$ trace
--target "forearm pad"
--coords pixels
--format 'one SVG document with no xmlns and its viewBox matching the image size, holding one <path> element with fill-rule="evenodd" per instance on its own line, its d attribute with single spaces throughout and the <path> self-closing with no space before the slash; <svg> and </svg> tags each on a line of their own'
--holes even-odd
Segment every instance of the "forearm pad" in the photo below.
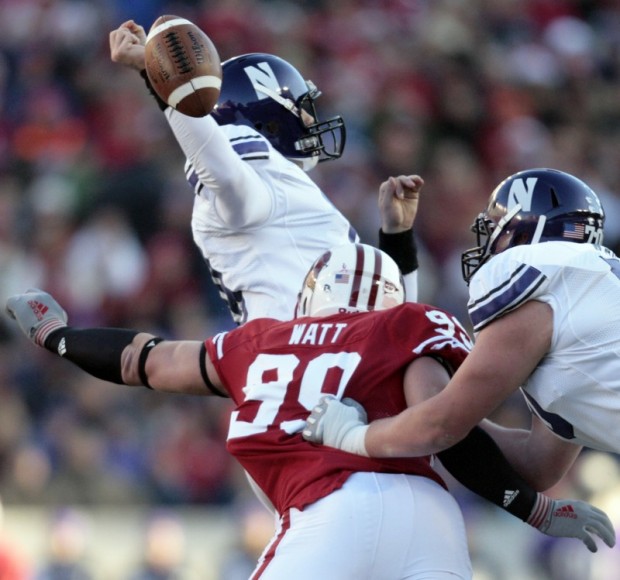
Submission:
<svg viewBox="0 0 620 580">
<path fill-rule="evenodd" d="M 83 370 L 95 377 L 103 380 L 119 384 L 125 384 L 122 378 L 121 367 L 121 355 L 126 346 L 131 343 L 138 332 L 131 330 L 111 328 L 76 329 L 69 327 L 65 327 L 54 331 L 47 338 L 44 345 L 47 349 L 70 361 Z"/>
<path fill-rule="evenodd" d="M 476 427 L 461 442 L 437 455 L 444 466 L 454 478 L 471 491 L 503 509 L 523 521 L 527 520 L 531 513 L 537 497 L 537 492 L 530 487 L 514 470 L 490 435 L 480 427 Z"/>
<path fill-rule="evenodd" d="M 418 269 L 417 248 L 412 229 L 399 233 L 390 234 L 384 233 L 380 228 L 379 233 L 379 248 L 390 256 L 396 263 L 404 276 Z"/>
</svg>

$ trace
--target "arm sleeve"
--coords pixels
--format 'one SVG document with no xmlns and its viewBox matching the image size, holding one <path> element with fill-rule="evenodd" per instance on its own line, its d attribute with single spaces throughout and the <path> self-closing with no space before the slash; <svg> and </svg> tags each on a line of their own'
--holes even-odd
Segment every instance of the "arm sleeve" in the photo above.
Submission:
<svg viewBox="0 0 620 580">
<path fill-rule="evenodd" d="M 234 149 L 225 133 L 210 115 L 200 118 L 191 118 L 168 107 L 165 112 L 168 122 L 183 152 L 190 163 L 197 179 L 203 186 L 199 194 L 212 202 L 219 217 L 230 227 L 235 229 L 254 226 L 265 222 L 272 212 L 273 200 L 270 187 L 248 163 L 242 160 Z"/>
<path fill-rule="evenodd" d="M 480 427 L 476 427 L 461 442 L 437 455 L 444 466 L 453 477 L 468 489 L 523 521 L 527 520 L 537 499 L 537 492 L 528 485 L 514 470 L 490 435 Z"/>
<path fill-rule="evenodd" d="M 116 328 L 75 329 L 67 326 L 53 331 L 47 338 L 44 345 L 46 349 L 68 360 L 86 372 L 99 379 L 119 384 L 125 384 L 122 378 L 121 357 L 123 351 L 134 339 L 138 332 L 133 330 Z"/>
</svg>

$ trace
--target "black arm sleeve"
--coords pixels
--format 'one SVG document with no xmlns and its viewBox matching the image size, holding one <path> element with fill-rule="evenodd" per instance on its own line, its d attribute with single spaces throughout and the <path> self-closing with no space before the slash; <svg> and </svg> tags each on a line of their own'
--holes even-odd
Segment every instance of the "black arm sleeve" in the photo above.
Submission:
<svg viewBox="0 0 620 580">
<path fill-rule="evenodd" d="M 512 468 L 495 442 L 489 434 L 480 427 L 476 427 L 460 443 L 436 455 L 444 466 L 453 477 L 471 491 L 484 498 L 525 522 L 530 514 L 537 498 L 537 492 L 528 485 Z"/>
<path fill-rule="evenodd" d="M 391 234 L 387 234 L 379 229 L 379 248 L 390 256 L 396 263 L 404 276 L 418 269 L 417 248 L 412 229 L 399 233 Z"/>
<path fill-rule="evenodd" d="M 45 342 L 45 348 L 70 361 L 83 370 L 95 377 L 103 380 L 120 384 L 124 384 L 121 372 L 121 354 L 126 346 L 130 344 L 138 332 L 131 330 L 111 328 L 76 329 L 69 327 L 65 327 L 56 330 L 48 336 Z"/>
</svg>

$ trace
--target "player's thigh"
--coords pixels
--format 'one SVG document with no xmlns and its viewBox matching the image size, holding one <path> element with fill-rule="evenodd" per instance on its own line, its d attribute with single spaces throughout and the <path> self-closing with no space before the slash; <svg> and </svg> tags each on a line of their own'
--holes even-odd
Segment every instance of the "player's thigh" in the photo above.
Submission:
<svg viewBox="0 0 620 580">
<path fill-rule="evenodd" d="M 359 580 L 365 578 L 366 561 L 368 545 L 363 535 L 363 528 L 366 524 L 363 513 L 356 509 L 355 498 L 345 489 L 341 489 L 308 506 L 302 511 L 293 509 L 282 515 L 274 537 L 263 553 L 252 578 L 263 580 L 317 580 Z"/>
<path fill-rule="evenodd" d="M 406 509 L 395 510 L 386 516 L 386 521 L 411 519 L 400 526 L 409 541 L 408 547 L 400 546 L 406 557 L 400 556 L 403 561 L 400 578 L 411 580 L 469 580 L 473 576 L 464 521 L 461 510 L 453 496 L 437 483 L 426 478 L 418 478 L 415 482 L 408 480 L 412 490 L 410 503 Z M 388 557 L 397 558 L 396 554 L 385 553 Z M 383 496 L 388 493 L 384 489 Z"/>
<path fill-rule="evenodd" d="M 254 578 L 265 580 L 295 579 L 348 580 L 383 580 L 407 578 L 424 578 L 428 580 L 463 579 L 472 576 L 461 513 L 452 497 L 439 485 L 425 478 L 391 474 L 358 473 L 351 476 L 341 489 L 307 507 L 303 511 L 293 510 L 283 516 L 278 531 L 260 559 Z"/>
</svg>

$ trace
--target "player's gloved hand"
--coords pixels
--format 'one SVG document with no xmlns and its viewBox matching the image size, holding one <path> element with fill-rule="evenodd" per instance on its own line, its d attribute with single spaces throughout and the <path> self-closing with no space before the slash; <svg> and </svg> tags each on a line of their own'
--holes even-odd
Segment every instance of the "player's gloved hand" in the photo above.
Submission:
<svg viewBox="0 0 620 580">
<path fill-rule="evenodd" d="M 29 339 L 39 346 L 44 347 L 46 338 L 55 330 L 67 326 L 68 317 L 64 310 L 49 293 L 36 289 L 29 289 L 25 293 L 12 296 L 7 300 L 6 309 L 8 315 L 16 321 Z"/>
<path fill-rule="evenodd" d="M 615 546 L 615 533 L 613 525 L 608 516 L 601 510 L 585 502 L 578 500 L 554 500 L 544 495 L 539 493 L 538 497 L 527 523 L 538 529 L 546 535 L 557 537 L 572 537 L 580 539 L 591 552 L 597 552 L 597 546 L 594 540 L 593 534 L 598 536 L 610 547 Z"/>
<path fill-rule="evenodd" d="M 304 439 L 316 443 L 322 444 L 355 454 L 368 456 L 364 443 L 365 435 L 368 428 L 366 412 L 361 405 L 352 399 L 346 398 L 341 401 L 332 396 L 321 397 L 320 403 L 314 407 L 306 422 L 306 426 L 302 433 Z"/>
</svg>

